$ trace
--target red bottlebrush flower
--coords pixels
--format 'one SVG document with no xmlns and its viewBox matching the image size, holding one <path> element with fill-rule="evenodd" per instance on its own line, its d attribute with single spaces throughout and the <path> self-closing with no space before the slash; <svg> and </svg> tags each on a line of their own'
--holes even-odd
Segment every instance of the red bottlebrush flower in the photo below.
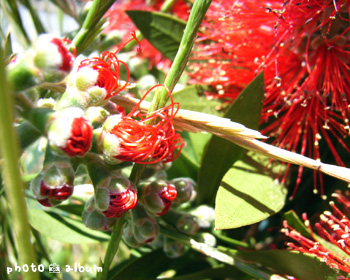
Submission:
<svg viewBox="0 0 350 280">
<path fill-rule="evenodd" d="M 310 231 L 310 238 L 305 237 L 290 226 L 284 220 L 284 228 L 282 231 L 285 235 L 293 239 L 293 242 L 286 243 L 291 249 L 316 256 L 332 268 L 336 268 L 345 272 L 350 273 L 350 265 L 349 261 L 350 251 L 350 236 L 349 232 L 350 222 L 349 216 L 350 212 L 350 200 L 344 195 L 339 192 L 332 195 L 344 208 L 343 213 L 331 200 L 330 205 L 333 212 L 325 211 L 320 217 L 320 221 L 315 224 L 318 236 L 315 235 L 305 214 L 304 213 L 303 218 Z M 331 249 L 327 245 L 322 239 L 328 241 L 337 247 L 342 251 L 335 252 Z"/>
<path fill-rule="evenodd" d="M 102 212 L 108 218 L 117 217 L 121 217 L 123 213 L 129 210 L 129 209 L 133 209 L 136 207 L 138 200 L 137 192 L 136 188 L 132 185 L 130 184 L 122 190 L 121 189 L 115 190 L 109 190 L 109 202 L 108 209 Z"/>
<path fill-rule="evenodd" d="M 111 32 L 116 30 L 121 32 L 122 36 L 125 38 L 126 35 L 130 33 L 131 30 L 136 30 L 136 27 L 128 16 L 124 11 L 131 10 L 160 11 L 162 6 L 165 1 L 163 0 L 150 1 L 140 0 L 132 1 L 124 0 L 122 1 L 118 1 L 110 8 L 106 14 L 109 24 L 104 30 L 105 33 Z M 141 41 L 143 45 L 143 52 L 137 55 L 148 60 L 150 64 L 150 67 L 157 66 L 161 69 L 168 69 L 171 64 L 170 60 L 163 57 L 160 52 L 153 47 L 145 38 Z M 170 11 L 170 12 L 183 20 L 187 20 L 189 13 L 190 7 L 186 1 L 182 0 L 173 1 L 174 3 Z"/>
<path fill-rule="evenodd" d="M 87 119 L 83 117 L 83 111 L 79 108 L 70 107 L 63 110 L 57 112 L 57 115 L 50 125 L 48 133 L 48 138 L 51 144 L 59 148 L 65 152 L 69 156 L 83 156 L 90 150 L 92 141 L 93 132 L 93 128 L 91 124 Z"/>
<path fill-rule="evenodd" d="M 350 97 L 350 67 L 350 45 L 347 39 L 350 31 L 348 5 L 347 1 L 282 1 L 214 1 L 207 14 L 202 35 L 195 49 L 190 68 L 191 82 L 212 85 L 213 91 L 206 94 L 213 98 L 223 98 L 227 101 L 232 101 L 254 76 L 259 69 L 264 69 L 266 96 L 263 108 L 261 123 L 264 127 L 261 132 L 271 137 L 274 145 L 320 160 L 319 141 L 324 141 L 332 153 L 338 165 L 344 165 L 331 138 L 335 137 L 337 141 L 346 151 L 350 152 L 343 139 L 348 136 L 350 111 L 348 104 Z M 297 186 L 300 182 L 303 167 L 300 167 Z M 321 193 L 323 193 L 321 176 Z M 207 40 L 213 42 L 208 45 Z"/>
<path fill-rule="evenodd" d="M 180 135 L 176 133 L 173 124 L 173 119 L 179 108 L 179 104 L 173 102 L 171 95 L 171 104 L 165 107 L 148 114 L 143 114 L 138 111 L 138 104 L 128 115 L 107 120 L 104 136 L 102 139 L 102 145 L 104 152 L 107 156 L 115 158 L 124 161 L 129 161 L 142 164 L 152 164 L 160 161 L 167 162 L 175 160 L 178 156 L 184 144 Z M 162 85 L 156 85 L 149 90 L 139 102 L 139 105 L 151 90 Z M 176 148 L 180 150 L 175 154 Z"/>
<path fill-rule="evenodd" d="M 123 43 L 114 53 L 106 51 L 102 53 L 99 57 L 95 57 L 83 60 L 80 64 L 78 68 L 78 72 L 81 71 L 80 76 L 79 81 L 75 81 L 79 90 L 85 90 L 92 86 L 97 86 L 101 88 L 105 89 L 106 93 L 105 99 L 109 98 L 125 89 L 129 84 L 130 73 L 128 67 L 125 62 L 119 60 L 116 54 L 127 44 L 131 41 L 135 40 L 139 43 L 138 39 L 136 37 L 135 32 L 131 32 L 132 38 Z M 127 72 L 127 81 L 120 81 L 119 77 L 120 69 L 120 65 L 124 66 Z M 142 51 L 140 46 L 138 51 Z"/>
</svg>

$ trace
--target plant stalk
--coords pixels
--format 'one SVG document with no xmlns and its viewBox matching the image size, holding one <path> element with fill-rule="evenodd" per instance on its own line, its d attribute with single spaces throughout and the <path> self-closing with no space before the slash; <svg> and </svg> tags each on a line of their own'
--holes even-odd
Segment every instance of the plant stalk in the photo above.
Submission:
<svg viewBox="0 0 350 280">
<path fill-rule="evenodd" d="M 2 170 L 4 181 L 6 196 L 9 203 L 17 249 L 19 253 L 19 264 L 22 265 L 26 264 L 30 267 L 32 263 L 36 266 L 37 262 L 34 249 L 30 239 L 30 228 L 28 222 L 25 198 L 24 197 L 24 188 L 18 166 L 19 155 L 18 140 L 13 127 L 14 114 L 13 110 L 14 106 L 13 99 L 13 95 L 6 80 L 5 67 L 2 46 L 0 46 L 0 83 L 3 87 L 2 95 L 0 93 L 0 147 L 3 163 Z M 23 279 L 27 279 L 34 280 L 39 279 L 38 273 L 29 269 L 28 272 L 23 272 Z"/>
</svg>

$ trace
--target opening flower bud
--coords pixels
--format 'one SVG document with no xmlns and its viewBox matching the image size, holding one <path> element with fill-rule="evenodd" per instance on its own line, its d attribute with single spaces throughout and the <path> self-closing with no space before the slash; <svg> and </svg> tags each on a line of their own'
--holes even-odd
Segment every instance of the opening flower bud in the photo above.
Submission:
<svg viewBox="0 0 350 280">
<path fill-rule="evenodd" d="M 155 239 L 159 232 L 159 227 L 155 219 L 151 217 L 142 217 L 144 218 L 140 218 L 135 221 L 133 227 L 135 240 L 140 243 L 149 243 L 153 241 Z"/>
<path fill-rule="evenodd" d="M 48 133 L 48 137 L 50 144 L 61 149 L 63 151 L 69 156 L 83 156 L 90 150 L 91 146 L 92 139 L 93 133 L 93 128 L 91 124 L 83 115 L 83 111 L 79 108 L 74 107 L 71 107 L 58 111 L 54 119 L 51 123 L 49 127 Z"/>
<path fill-rule="evenodd" d="M 61 39 L 48 34 L 43 34 L 38 37 L 37 43 L 36 41 L 34 48 L 35 50 L 35 54 L 34 61 L 36 66 L 42 69 L 50 69 L 54 70 L 54 69 L 62 71 L 68 73 L 71 69 L 73 64 L 74 58 L 74 54 L 70 53 L 66 45 L 67 40 Z"/>
<path fill-rule="evenodd" d="M 84 210 L 82 214 L 82 219 L 86 227 L 90 228 L 90 229 L 102 231 L 106 231 L 112 228 L 117 219 L 113 218 L 108 218 L 101 212 L 95 207 L 95 200 L 96 199 L 92 198 L 90 200 L 86 202 Z"/>
<path fill-rule="evenodd" d="M 171 202 L 176 198 L 177 194 L 176 188 L 172 185 L 163 180 L 159 180 L 157 181 L 149 182 L 145 182 L 140 184 L 140 188 L 142 189 L 142 201 L 145 208 L 148 213 L 155 215 L 161 216 L 167 213 L 171 206 Z"/>
<path fill-rule="evenodd" d="M 72 168 L 69 163 L 62 163 L 54 163 L 31 181 L 30 187 L 38 201 L 38 202 L 44 206 L 51 207 L 59 204 L 63 201 L 67 199 L 72 195 L 73 191 L 74 170 Z"/>
<path fill-rule="evenodd" d="M 100 185 L 96 187 L 96 205 L 101 212 L 108 218 L 117 217 L 121 217 L 123 213 L 127 211 L 136 207 L 138 201 L 137 190 L 133 183 L 126 178 L 117 176 L 112 176 Z"/>
</svg>

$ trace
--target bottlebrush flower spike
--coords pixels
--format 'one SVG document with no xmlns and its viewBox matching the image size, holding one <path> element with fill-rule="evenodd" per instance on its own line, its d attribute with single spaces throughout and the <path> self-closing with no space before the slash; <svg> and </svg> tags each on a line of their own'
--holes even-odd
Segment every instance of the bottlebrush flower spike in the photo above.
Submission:
<svg viewBox="0 0 350 280">
<path fill-rule="evenodd" d="M 350 151 L 343 139 L 349 135 L 349 127 L 350 109 L 348 105 L 350 97 L 350 57 L 348 36 L 350 32 L 348 1 L 318 1 L 314 0 L 290 1 L 277 0 L 269 1 L 220 1 L 214 0 L 206 16 L 204 32 L 200 38 L 192 58 L 191 69 L 192 82 L 211 85 L 212 89 L 207 95 L 213 98 L 223 98 L 227 101 L 235 99 L 238 94 L 252 79 L 257 71 L 264 68 L 266 94 L 261 121 L 264 126 L 261 132 L 272 137 L 274 145 L 321 160 L 319 145 L 322 140 L 330 149 L 338 165 L 345 166 L 331 138 L 335 137 L 348 154 Z M 302 166 L 297 181 L 297 185 L 301 182 Z M 205 44 L 209 38 L 212 44 Z M 321 190 L 323 194 L 321 177 Z"/>
<path fill-rule="evenodd" d="M 165 162 L 169 162 L 175 160 L 178 156 L 184 144 L 180 135 L 176 133 L 173 123 L 173 119 L 179 109 L 179 104 L 174 102 L 169 91 L 171 104 L 153 112 L 148 114 L 139 112 L 138 108 L 140 104 L 148 94 L 155 88 L 163 85 L 156 85 L 151 88 L 143 97 L 135 107 L 125 116 L 115 116 L 107 120 L 104 126 L 104 131 L 102 134 L 102 147 L 105 155 L 124 161 L 129 161 L 142 164 L 152 164 L 160 161 Z M 178 149 L 177 153 L 174 151 Z"/>
<path fill-rule="evenodd" d="M 89 58 L 82 61 L 78 67 L 78 75 L 75 82 L 78 90 L 86 90 L 92 86 L 96 86 L 102 88 L 106 91 L 105 99 L 112 97 L 126 88 L 131 85 L 129 83 L 130 73 L 128 67 L 125 62 L 118 59 L 117 54 L 122 48 L 132 40 L 136 40 L 139 44 L 138 52 L 142 51 L 139 41 L 136 37 L 135 32 L 131 32 L 132 38 L 123 43 L 115 52 L 111 52 L 105 51 L 98 57 Z M 121 64 L 125 67 L 127 73 L 127 77 L 126 81 L 122 81 L 119 79 L 120 69 Z"/>
<path fill-rule="evenodd" d="M 50 124 L 48 131 L 48 139 L 51 145 L 61 149 L 63 151 L 69 156 L 83 156 L 90 150 L 92 141 L 92 134 L 93 128 L 90 122 L 83 116 L 84 112 L 80 108 L 71 107 L 58 111 L 54 117 L 54 120 Z"/>
<path fill-rule="evenodd" d="M 293 239 L 293 242 L 286 243 L 291 249 L 316 256 L 322 261 L 331 267 L 339 269 L 348 273 L 350 273 L 350 264 L 349 260 L 350 254 L 350 221 L 349 217 L 350 211 L 350 201 L 347 196 L 344 195 L 337 191 L 336 193 L 332 194 L 343 207 L 343 212 L 337 207 L 333 201 L 329 202 L 333 212 L 325 211 L 320 217 L 320 221 L 314 225 L 320 238 L 315 235 L 305 214 L 304 213 L 303 218 L 310 231 L 311 238 L 307 238 L 288 225 L 287 221 L 284 220 L 282 232 L 287 236 Z M 320 237 L 338 247 L 342 251 L 336 252 L 332 251 L 329 247 L 326 248 Z"/>
<path fill-rule="evenodd" d="M 103 182 L 96 187 L 96 193 L 95 197 L 96 203 L 96 207 L 108 218 L 117 217 L 121 217 L 123 213 L 127 211 L 136 207 L 138 201 L 137 190 L 133 183 L 126 178 L 118 176 L 111 176 L 103 181 Z"/>
</svg>

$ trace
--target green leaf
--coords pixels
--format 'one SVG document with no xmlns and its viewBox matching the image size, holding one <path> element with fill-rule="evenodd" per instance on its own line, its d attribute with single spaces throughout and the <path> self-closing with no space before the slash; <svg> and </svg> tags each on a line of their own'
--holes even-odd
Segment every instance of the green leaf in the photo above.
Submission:
<svg viewBox="0 0 350 280">
<path fill-rule="evenodd" d="M 243 157 L 246 150 L 235 144 L 217 136 L 213 136 L 209 142 L 204 154 L 199 172 L 198 181 L 200 188 L 197 199 L 200 204 L 206 203 L 211 205 L 213 202 L 219 185 L 224 175 L 235 162 Z M 264 80 L 263 73 L 261 73 L 247 86 L 237 98 L 224 117 L 231 119 L 231 120 L 242 124 L 251 129 L 257 129 L 260 118 L 262 107 L 262 103 L 264 96 Z"/>
<path fill-rule="evenodd" d="M 275 182 L 276 173 L 280 170 L 280 165 L 276 163 L 272 170 L 266 170 L 266 166 L 269 161 L 267 157 L 255 155 L 250 151 L 248 155 L 254 155 L 254 157 L 246 156 L 243 160 L 236 162 L 234 166 L 230 169 L 224 177 L 221 184 L 216 197 L 216 203 L 215 210 L 216 214 L 215 221 L 215 225 L 217 229 L 225 229 L 236 228 L 255 223 L 265 219 L 281 210 L 284 205 L 287 192 L 284 186 Z"/>
<path fill-rule="evenodd" d="M 191 280 L 212 279 L 238 279 L 242 280 L 246 279 L 247 280 L 252 278 L 236 268 L 232 266 L 226 265 L 220 265 L 215 267 L 207 269 L 202 270 L 197 272 L 190 273 L 185 275 L 175 276 L 170 279 L 175 280 Z M 165 278 L 168 279 L 170 278 Z"/>
<path fill-rule="evenodd" d="M 198 171 L 200 164 L 204 148 L 206 144 L 210 138 L 209 134 L 196 133 L 182 132 L 181 135 L 185 143 L 185 145 L 182 150 L 178 158 L 172 163 L 171 168 L 167 170 L 167 174 L 169 179 L 176 178 L 180 176 L 183 177 L 189 177 L 196 181 L 198 175 Z"/>
<path fill-rule="evenodd" d="M 159 274 L 165 270 L 166 270 L 170 263 L 168 258 L 162 250 L 156 250 L 152 252 L 144 255 L 128 265 L 108 279 L 125 280 L 131 280 L 129 279 L 137 280 L 141 280 L 156 279 Z"/>
<path fill-rule="evenodd" d="M 79 244 L 82 243 L 89 243 L 105 241 L 109 241 L 109 236 L 105 233 L 91 230 L 85 227 L 85 225 L 80 221 L 51 212 L 47 212 L 39 209 L 29 209 L 28 211 L 29 221 L 30 225 L 38 231 L 52 239 L 65 243 Z"/>
<path fill-rule="evenodd" d="M 208 100 L 203 94 L 204 90 L 201 86 L 197 85 L 188 86 L 181 90 L 173 93 L 173 97 L 174 101 L 180 103 L 180 108 L 183 109 L 195 111 L 214 115 L 221 116 L 221 115 L 217 109 L 217 107 L 221 105 L 221 102 L 214 100 Z"/>
<path fill-rule="evenodd" d="M 173 61 L 177 53 L 186 24 L 187 23 L 175 17 L 165 13 L 142 11 L 130 10 L 126 12 L 133 22 L 141 32 L 146 39 L 167 58 Z"/>
<path fill-rule="evenodd" d="M 4 56 L 7 57 L 8 57 L 13 53 L 12 46 L 11 33 L 8 33 L 7 37 L 6 35 L 6 39 L 4 45 Z"/>
<path fill-rule="evenodd" d="M 301 280 L 335 280 L 339 274 L 317 258 L 313 256 L 303 254 L 298 252 L 294 252 L 281 250 L 274 251 L 263 251 L 251 252 L 237 251 L 236 256 L 244 258 L 261 264 L 265 267 L 269 267 L 275 270 L 280 274 L 283 274 L 293 276 Z"/>
<path fill-rule="evenodd" d="M 310 233 L 308 229 L 300 219 L 294 211 L 295 210 L 291 210 L 287 212 L 286 212 L 283 214 L 284 218 L 288 223 L 291 227 L 300 233 L 305 237 L 306 237 L 310 239 L 311 237 Z"/>
</svg>

